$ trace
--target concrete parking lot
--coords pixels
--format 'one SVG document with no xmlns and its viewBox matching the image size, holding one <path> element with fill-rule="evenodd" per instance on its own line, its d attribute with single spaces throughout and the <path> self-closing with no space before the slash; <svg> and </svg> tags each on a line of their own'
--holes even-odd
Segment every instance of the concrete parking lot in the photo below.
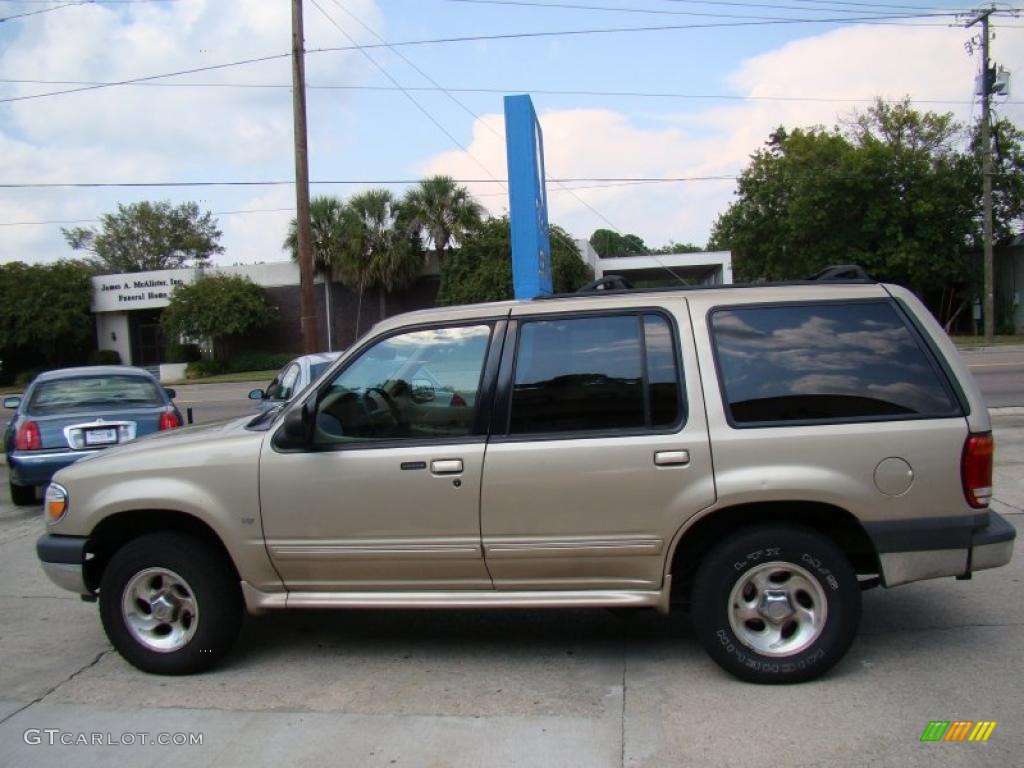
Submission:
<svg viewBox="0 0 1024 768">
<path fill-rule="evenodd" d="M 862 631 L 846 659 L 821 681 L 787 688 L 753 687 L 726 676 L 703 654 L 683 615 L 620 617 L 602 610 L 497 612 L 299 612 L 248 619 L 237 647 L 222 669 L 194 678 L 159 678 L 137 672 L 112 651 L 99 624 L 96 608 L 50 585 L 35 562 L 34 541 L 43 528 L 38 509 L 11 507 L 4 493 L 0 502 L 0 765 L 105 766 L 128 760 L 132 766 L 157 766 L 189 760 L 193 765 L 528 766 L 707 766 L 1020 765 L 1024 749 L 1024 656 L 1020 637 L 1024 627 L 1024 554 L 1020 540 L 1013 563 L 964 582 L 947 579 L 866 593 Z M 1021 529 L 1024 509 L 1024 407 L 994 412 L 997 446 L 996 508 Z M 988 743 L 922 743 L 919 738 L 930 720 L 997 720 Z M 201 734 L 202 745 L 139 744 L 160 734 Z M 134 743 L 60 745 L 81 735 Z"/>
</svg>

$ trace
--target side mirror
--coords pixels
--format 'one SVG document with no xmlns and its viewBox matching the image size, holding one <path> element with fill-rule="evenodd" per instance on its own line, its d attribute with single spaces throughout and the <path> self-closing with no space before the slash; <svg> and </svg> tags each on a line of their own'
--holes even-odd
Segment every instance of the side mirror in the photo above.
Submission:
<svg viewBox="0 0 1024 768">
<path fill-rule="evenodd" d="M 18 408 L 21 402 L 22 398 L 20 395 L 5 397 L 3 401 L 3 407 L 9 409 L 14 409 Z"/>
<path fill-rule="evenodd" d="M 281 448 L 299 448 L 306 447 L 312 441 L 312 417 L 307 403 L 300 406 L 291 408 L 285 415 L 282 425 L 275 438 L 276 445 Z"/>
<path fill-rule="evenodd" d="M 174 400 L 177 396 L 176 389 L 172 388 L 165 387 L 164 390 L 168 398 Z"/>
<path fill-rule="evenodd" d="M 418 403 L 426 403 L 435 400 L 435 392 L 431 382 L 427 379 L 413 379 L 411 386 L 410 396 L 413 402 Z"/>
<path fill-rule="evenodd" d="M 266 399 L 266 393 L 261 389 L 254 389 L 249 391 L 247 397 L 251 400 L 261 400 Z"/>
</svg>

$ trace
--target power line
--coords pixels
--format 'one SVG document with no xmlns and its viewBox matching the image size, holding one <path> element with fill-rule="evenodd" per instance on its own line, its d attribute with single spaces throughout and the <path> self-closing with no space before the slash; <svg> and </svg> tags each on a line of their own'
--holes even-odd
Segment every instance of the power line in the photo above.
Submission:
<svg viewBox="0 0 1024 768">
<path fill-rule="evenodd" d="M 82 3 L 95 4 L 95 5 L 122 4 L 159 3 L 173 3 L 181 1 L 179 0 L 81 0 Z M 26 5 L 35 5 L 52 4 L 56 0 L 0 0 L 0 2 L 16 3 Z"/>
<path fill-rule="evenodd" d="M 427 45 L 452 44 L 490 40 L 494 41 L 567 37 L 607 34 L 622 34 L 721 28 L 736 28 L 756 26 L 797 24 L 839 24 L 862 23 L 887 25 L 896 23 L 896 19 L 921 19 L 954 17 L 955 13 L 935 13 L 931 14 L 917 14 L 832 18 L 816 18 L 806 19 L 794 18 L 760 21 L 738 21 L 644 26 L 640 27 L 617 27 L 563 30 L 542 30 L 526 32 L 488 34 L 399 41 L 384 43 L 317 48 L 307 50 L 307 54 Z M 125 79 L 106 85 L 93 85 L 0 99 L 0 103 L 8 103 L 93 90 L 215 70 L 291 57 L 289 52 L 164 73 Z"/>
<path fill-rule="evenodd" d="M 0 189 L 50 189 L 73 188 L 167 188 L 280 186 L 293 184 L 294 180 L 228 180 L 224 181 L 171 181 L 149 182 L 48 182 L 0 183 Z M 547 179 L 552 183 L 610 183 L 614 182 L 635 183 L 669 183 L 736 179 L 737 175 L 711 175 L 707 176 L 646 177 L 564 177 Z M 419 183 L 419 178 L 394 179 L 343 179 L 311 180 L 310 184 L 329 185 L 406 185 Z M 508 178 L 463 178 L 452 180 L 460 184 L 507 184 Z"/>
<path fill-rule="evenodd" d="M 453 102 L 476 121 L 481 123 L 493 134 L 504 142 L 505 138 L 464 103 L 443 87 L 428 74 L 400 51 L 389 47 L 391 51 L 434 86 L 442 91 Z M 603 214 L 569 188 L 558 184 L 563 190 L 568 192 L 599 218 L 618 232 L 614 224 Z M 383 37 L 351 12 L 344 8 L 338 0 L 332 0 L 340 9 L 377 39 L 382 42 L 386 43 Z M 477 157 L 453 137 L 449 133 L 448 136 L 480 167 L 493 177 L 491 173 Z"/>
<path fill-rule="evenodd" d="M 0 222 L 0 226 L 25 226 L 48 225 L 65 225 L 94 223 L 101 220 L 97 218 L 89 219 L 63 220 L 22 221 L 18 222 Z M 264 209 L 242 209 L 223 211 L 217 211 L 211 212 L 212 215 L 219 216 L 238 215 L 260 213 L 285 212 L 294 212 L 296 208 L 268 208 Z"/>
<path fill-rule="evenodd" d="M 106 83 L 48 92 L 0 99 L 0 103 L 5 103 L 29 100 L 52 96 L 95 90 L 103 88 L 147 82 L 159 79 L 222 69 L 243 65 L 287 58 L 291 57 L 291 53 L 283 53 L 234 61 L 215 65 L 211 65 L 166 73 L 137 77 Z"/>
<path fill-rule="evenodd" d="M 600 189 L 619 188 L 633 186 L 647 186 L 677 182 L 681 179 L 646 179 L 577 186 L 550 190 L 554 193 Z M 11 222 L 0 222 L 0 226 L 31 226 L 85 224 L 99 222 L 98 217 L 89 219 L 21 221 Z M 294 207 L 280 208 L 240 209 L 210 212 L 214 215 L 219 216 L 253 214 L 259 213 L 296 212 Z M 507 192 L 496 192 L 494 193 L 477 193 L 474 197 L 505 197 Z M 723 176 L 721 177 L 702 177 L 700 180 L 735 180 L 736 176 Z M 373 182 L 377 183 L 413 183 L 411 182 Z M 464 180 L 456 180 L 460 183 L 470 183 Z M 698 180 L 696 176 L 690 180 Z"/>
<path fill-rule="evenodd" d="M 397 91 L 494 94 L 501 95 L 524 93 L 535 95 L 644 98 L 665 99 L 833 103 L 874 103 L 879 97 L 786 96 L 640 91 L 616 91 L 533 88 L 526 86 L 504 88 L 498 87 L 416 86 L 361 85 L 339 84 L 307 84 L 307 90 L 342 90 L 392 92 Z M 292 85 L 284 83 L 188 82 L 142 82 L 126 84 L 142 87 L 186 88 L 292 89 Z M 0 78 L 0 83 L 23 84 L 72 85 L 114 85 L 120 83 L 107 81 L 58 80 Z M 975 100 L 951 99 L 925 99 L 913 98 L 914 104 L 961 105 L 973 105 Z M 1020 104 L 1024 101 L 1004 100 L 1002 104 Z"/>
<path fill-rule="evenodd" d="M 70 2 L 55 6 L 27 12 L 11 15 L 6 17 L 0 18 L 0 23 L 6 22 L 15 19 L 33 16 L 50 12 L 73 6 L 89 5 L 90 0 L 78 0 L 75 2 Z"/>
<path fill-rule="evenodd" d="M 399 83 L 396 79 L 349 35 L 341 27 L 322 7 L 316 0 L 310 0 L 313 4 L 344 37 L 350 41 L 363 55 L 372 64 L 396 87 L 413 103 L 415 107 L 443 133 L 472 159 L 486 173 L 493 178 L 496 178 L 489 169 L 477 158 L 438 120 L 405 89 Z"/>
<path fill-rule="evenodd" d="M 902 11 L 906 10 L 919 12 L 924 11 L 931 11 L 946 12 L 960 9 L 951 9 L 946 7 L 911 5 L 891 3 L 878 3 L 856 2 L 852 0 L 794 0 L 795 2 L 808 3 L 814 3 L 810 8 L 806 5 L 800 6 L 786 6 L 798 10 L 817 10 L 829 11 L 842 10 L 831 6 L 852 6 L 864 13 L 866 8 L 880 12 L 893 10 Z M 719 6 L 732 6 L 778 8 L 783 6 L 732 0 L 663 0 L 667 2 Z M 821 8 L 822 5 L 830 7 Z"/>
<path fill-rule="evenodd" d="M 449 2 L 488 6 L 500 6 L 534 8 L 554 10 L 571 10 L 678 16 L 715 16 L 727 18 L 749 18 L 775 20 L 779 17 L 761 17 L 741 16 L 705 11 L 689 11 L 601 5 L 585 5 L 560 2 L 539 2 L 535 0 L 445 0 Z M 749 8 L 761 8 L 773 10 L 793 10 L 805 12 L 809 9 L 805 6 L 740 2 L 727 2 L 720 0 L 714 3 L 707 0 L 700 5 L 744 7 Z M 864 13 L 864 9 L 822 8 L 823 11 L 843 13 Z M 934 10 L 946 12 L 950 9 L 927 9 L 913 6 L 913 11 Z M 829 3 L 842 5 L 846 3 Z"/>
</svg>

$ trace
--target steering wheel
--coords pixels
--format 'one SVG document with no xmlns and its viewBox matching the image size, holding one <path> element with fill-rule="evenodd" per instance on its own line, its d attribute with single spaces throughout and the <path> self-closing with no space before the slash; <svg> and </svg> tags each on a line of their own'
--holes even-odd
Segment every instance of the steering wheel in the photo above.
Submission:
<svg viewBox="0 0 1024 768">
<path fill-rule="evenodd" d="M 384 388 L 377 386 L 367 387 L 361 398 L 368 403 L 372 403 L 371 393 L 376 393 L 380 395 L 397 427 L 404 424 L 401 411 L 392 397 Z M 377 409 L 371 409 L 364 404 L 368 415 L 371 416 L 377 412 Z"/>
</svg>

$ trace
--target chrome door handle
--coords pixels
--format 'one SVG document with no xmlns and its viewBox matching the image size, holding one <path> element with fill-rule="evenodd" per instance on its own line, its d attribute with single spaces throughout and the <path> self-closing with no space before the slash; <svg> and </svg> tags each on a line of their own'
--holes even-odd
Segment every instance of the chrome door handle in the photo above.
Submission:
<svg viewBox="0 0 1024 768">
<path fill-rule="evenodd" d="M 688 450 L 683 449 L 681 450 L 668 450 L 655 452 L 654 457 L 654 463 L 658 466 L 684 466 L 689 464 L 690 458 Z"/>
<path fill-rule="evenodd" d="M 460 459 L 446 459 L 442 460 L 432 460 L 430 464 L 430 469 L 433 474 L 458 474 L 463 472 L 463 461 Z"/>
</svg>

